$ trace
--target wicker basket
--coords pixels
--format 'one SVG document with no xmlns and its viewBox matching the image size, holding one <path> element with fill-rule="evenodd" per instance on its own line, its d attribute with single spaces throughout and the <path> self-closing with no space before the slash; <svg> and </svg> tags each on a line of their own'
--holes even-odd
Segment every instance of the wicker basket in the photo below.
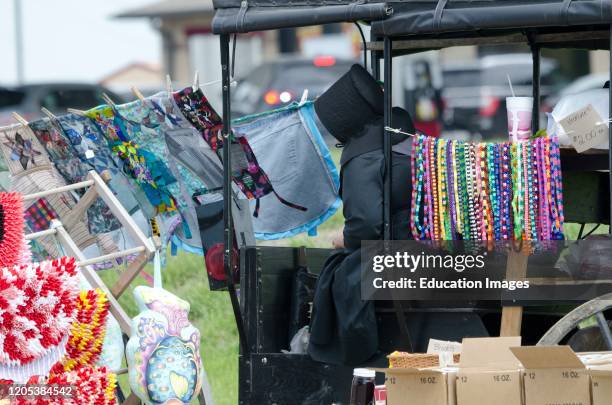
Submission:
<svg viewBox="0 0 612 405">
<path fill-rule="evenodd" d="M 389 368 L 422 368 L 439 367 L 440 365 L 439 355 L 435 353 L 417 353 L 395 352 L 386 357 L 389 359 Z M 458 364 L 460 359 L 460 353 L 453 353 L 453 363 Z"/>
</svg>

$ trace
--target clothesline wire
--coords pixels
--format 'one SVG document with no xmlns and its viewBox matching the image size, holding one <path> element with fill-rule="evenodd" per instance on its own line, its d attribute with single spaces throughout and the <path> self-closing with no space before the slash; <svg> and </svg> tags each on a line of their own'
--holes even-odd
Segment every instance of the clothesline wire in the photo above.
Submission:
<svg viewBox="0 0 612 405">
<path fill-rule="evenodd" d="M 415 137 L 413 136 L 417 136 L 417 134 L 415 134 L 403 131 L 397 128 L 395 128 L 388 126 L 383 127 L 386 131 L 405 135 Z M 602 121 L 596 122 L 595 125 L 597 126 L 605 124 L 612 123 L 612 116 L 610 119 Z M 570 132 L 566 132 L 567 135 L 576 131 L 568 131 Z"/>
<path fill-rule="evenodd" d="M 384 129 L 389 132 L 392 132 L 409 136 L 414 137 L 418 135 L 416 134 L 410 133 L 400 130 L 400 129 L 387 126 L 385 126 Z"/>
</svg>

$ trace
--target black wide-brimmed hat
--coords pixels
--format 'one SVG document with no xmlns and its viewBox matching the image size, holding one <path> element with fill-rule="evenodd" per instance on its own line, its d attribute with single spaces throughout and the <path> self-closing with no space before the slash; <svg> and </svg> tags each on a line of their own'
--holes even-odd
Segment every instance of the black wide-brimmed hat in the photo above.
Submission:
<svg viewBox="0 0 612 405">
<path fill-rule="evenodd" d="M 383 148 L 384 120 L 384 116 L 379 116 L 371 122 L 365 124 L 362 130 L 349 138 L 344 144 L 340 162 L 343 165 L 353 158 L 364 153 Z M 391 127 L 410 134 L 415 134 L 415 129 L 410 114 L 404 109 L 400 107 L 393 107 L 391 119 Z M 387 132 L 386 136 L 390 137 L 393 146 L 407 139 L 408 135 L 391 132 Z"/>
<path fill-rule="evenodd" d="M 362 130 L 365 125 L 372 122 L 383 115 L 384 98 L 382 89 L 378 82 L 360 65 L 356 64 L 316 100 L 314 105 L 317 116 L 329 132 L 341 143 L 345 143 L 354 135 Z"/>
</svg>

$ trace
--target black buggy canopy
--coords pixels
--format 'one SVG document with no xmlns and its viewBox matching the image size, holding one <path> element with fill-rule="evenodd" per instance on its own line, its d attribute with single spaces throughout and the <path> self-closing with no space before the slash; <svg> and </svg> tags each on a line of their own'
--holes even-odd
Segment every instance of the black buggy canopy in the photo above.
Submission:
<svg viewBox="0 0 612 405">
<path fill-rule="evenodd" d="M 526 42 L 527 34 L 531 35 L 529 42 L 535 43 L 539 41 L 550 46 L 574 47 L 594 49 L 608 49 L 609 43 L 602 33 L 612 22 L 612 0 L 398 0 L 385 2 L 374 0 L 213 0 L 215 11 L 212 27 L 214 34 L 226 34 L 342 22 L 364 21 L 372 24 L 372 35 L 380 37 L 386 36 L 414 40 L 432 39 L 447 40 L 438 44 L 434 42 L 416 44 L 401 49 L 432 49 L 462 44 L 447 41 L 453 39 L 470 39 L 470 44 L 478 45 L 478 38 L 489 38 L 514 34 L 514 39 L 508 37 L 504 40 L 483 42 L 490 43 Z"/>
<path fill-rule="evenodd" d="M 398 40 L 405 40 L 396 48 L 406 50 L 437 49 L 449 46 L 506 43 L 546 43 L 548 47 L 573 47 L 595 49 L 609 49 L 608 32 L 612 21 L 612 0 L 401 0 L 386 3 L 393 9 L 393 15 L 384 20 L 372 22 L 372 34 L 379 37 L 388 36 Z"/>
<path fill-rule="evenodd" d="M 265 30 L 343 22 L 365 21 L 370 22 L 386 18 L 393 11 L 383 2 L 378 2 L 335 0 L 330 1 L 320 0 L 226 0 L 214 0 L 215 13 L 212 24 L 213 33 L 220 34 L 240 33 Z"/>
</svg>

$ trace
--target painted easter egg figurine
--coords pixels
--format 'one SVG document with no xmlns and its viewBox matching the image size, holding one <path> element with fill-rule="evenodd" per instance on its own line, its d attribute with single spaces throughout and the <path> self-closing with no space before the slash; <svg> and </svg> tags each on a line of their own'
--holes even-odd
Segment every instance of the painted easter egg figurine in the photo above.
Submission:
<svg viewBox="0 0 612 405">
<path fill-rule="evenodd" d="M 126 347 L 130 385 L 134 393 L 146 404 L 187 404 L 197 395 L 202 383 L 202 365 L 199 351 L 200 333 L 189 321 L 187 316 L 190 308 L 189 303 L 160 288 L 141 286 L 135 288 L 134 294 L 141 313 L 132 320 L 132 335 Z"/>
</svg>

